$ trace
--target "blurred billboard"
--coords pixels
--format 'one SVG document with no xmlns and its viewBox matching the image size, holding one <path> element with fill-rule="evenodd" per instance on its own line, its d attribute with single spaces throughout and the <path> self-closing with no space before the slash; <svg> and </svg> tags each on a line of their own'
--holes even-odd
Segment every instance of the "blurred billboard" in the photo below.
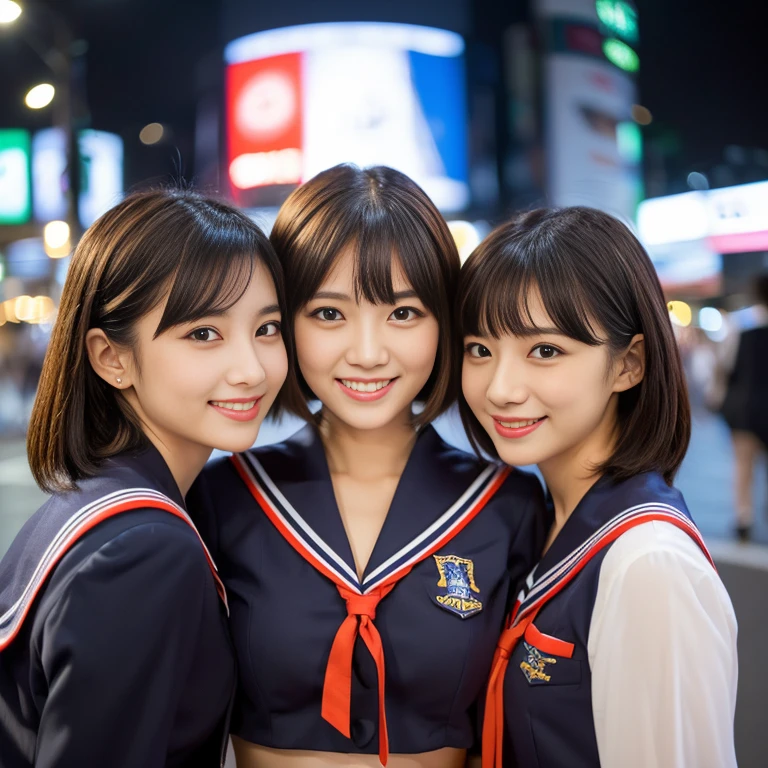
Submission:
<svg viewBox="0 0 768 768">
<path fill-rule="evenodd" d="M 81 175 L 80 182 L 79 211 L 80 223 L 84 229 L 89 227 L 98 217 L 121 199 L 123 191 L 123 143 L 121 138 L 115 134 L 93 130 L 83 130 L 78 133 Z M 67 186 L 65 136 L 60 128 L 48 128 L 36 132 L 32 141 L 33 204 L 35 219 L 41 223 L 67 218 L 66 184 Z"/>
<path fill-rule="evenodd" d="M 750 278 L 765 269 L 764 255 L 768 250 L 768 181 L 702 191 L 696 191 L 646 200 L 639 206 L 637 220 L 639 236 L 656 264 L 665 289 L 691 295 L 713 296 L 723 291 L 727 293 L 744 289 Z"/>
<path fill-rule="evenodd" d="M 627 221 L 634 220 L 637 207 L 643 195 L 641 164 L 642 160 L 642 141 L 639 126 L 632 120 L 631 111 L 638 97 L 634 76 L 640 62 L 633 48 L 637 41 L 636 13 L 632 4 L 623 0 L 538 0 L 536 7 L 546 44 L 543 66 L 544 118 L 544 140 L 547 159 L 547 191 L 553 205 L 588 205 L 605 210 Z"/>
<path fill-rule="evenodd" d="M 228 174 L 234 199 L 246 208 L 277 205 L 288 190 L 337 163 L 350 162 L 363 166 L 382 164 L 399 169 L 420 184 L 443 212 L 460 211 L 469 203 L 467 163 L 466 112 L 463 38 L 454 32 L 409 24 L 345 22 L 302 25 L 256 33 L 231 42 L 224 51 L 227 67 L 226 125 Z"/>
</svg>

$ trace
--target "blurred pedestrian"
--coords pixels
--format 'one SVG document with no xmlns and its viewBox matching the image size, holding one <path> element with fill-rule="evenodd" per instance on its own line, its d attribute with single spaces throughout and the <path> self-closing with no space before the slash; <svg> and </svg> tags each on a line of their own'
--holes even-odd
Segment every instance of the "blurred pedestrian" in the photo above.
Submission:
<svg viewBox="0 0 768 768">
<path fill-rule="evenodd" d="M 84 235 L 73 256 L 43 369 L 28 434 L 28 456 L 35 480 L 53 496 L 29 519 L 0 563 L 0 764 L 5 768 L 161 768 L 219 767 L 228 734 L 228 713 L 235 687 L 235 663 L 226 626 L 226 596 L 209 555 L 184 507 L 184 495 L 214 448 L 242 451 L 254 442 L 262 419 L 286 377 L 287 357 L 280 331 L 282 271 L 268 240 L 251 220 L 232 208 L 187 191 L 164 190 L 133 194 L 98 220 Z"/>
<path fill-rule="evenodd" d="M 740 332 L 723 402 L 721 412 L 731 432 L 735 463 L 735 533 L 742 542 L 750 538 L 754 515 L 753 490 L 754 468 L 757 461 L 768 445 L 768 273 L 760 275 L 753 283 L 753 292 L 757 305 L 754 310 L 756 322 L 754 326 Z"/>
</svg>

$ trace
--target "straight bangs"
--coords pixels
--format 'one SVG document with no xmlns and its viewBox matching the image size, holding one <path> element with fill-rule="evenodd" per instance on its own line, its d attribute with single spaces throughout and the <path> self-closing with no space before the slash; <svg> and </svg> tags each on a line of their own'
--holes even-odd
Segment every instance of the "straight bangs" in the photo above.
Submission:
<svg viewBox="0 0 768 768">
<path fill-rule="evenodd" d="M 342 255 L 352 254 L 354 297 L 357 302 L 365 300 L 373 304 L 396 304 L 393 275 L 399 265 L 412 288 L 432 313 L 439 317 L 444 313 L 439 298 L 440 284 L 434 277 L 441 260 L 439 251 L 422 225 L 407 218 L 394 216 L 377 205 L 362 206 L 339 217 L 328 216 L 313 222 L 314 227 L 304 233 L 315 245 L 301 242 L 304 237 L 299 237 L 296 245 L 298 253 L 313 253 L 313 258 L 300 258 L 291 265 L 292 279 L 289 302 L 294 313 L 300 311 L 315 295 Z"/>
<path fill-rule="evenodd" d="M 155 333 L 155 338 L 172 327 L 207 317 L 221 315 L 237 303 L 247 289 L 255 269 L 255 264 L 260 255 L 254 243 L 252 248 L 240 250 L 235 243 L 229 249 L 200 242 L 199 247 L 193 248 L 183 254 L 176 271 L 172 278 L 165 310 Z M 160 296 L 165 295 L 167 291 L 160 291 Z"/>
<path fill-rule="evenodd" d="M 582 283 L 585 276 L 572 268 L 570 263 L 557 263 L 551 256 L 521 243 L 507 244 L 501 253 L 492 237 L 476 250 L 464 266 L 460 283 L 458 305 L 462 336 L 474 335 L 498 339 L 507 334 L 522 337 L 540 335 L 544 329 L 537 327 L 533 319 L 530 304 L 530 298 L 538 293 L 545 311 L 555 328 L 566 336 L 591 346 L 597 346 L 606 342 L 598 333 L 589 319 L 598 316 Z"/>
</svg>

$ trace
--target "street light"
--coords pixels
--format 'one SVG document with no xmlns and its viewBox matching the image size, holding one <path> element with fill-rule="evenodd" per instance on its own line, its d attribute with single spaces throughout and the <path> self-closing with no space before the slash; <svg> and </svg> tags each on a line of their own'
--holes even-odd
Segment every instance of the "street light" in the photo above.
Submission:
<svg viewBox="0 0 768 768">
<path fill-rule="evenodd" d="M 44 246 L 46 254 L 52 259 L 62 258 L 69 255 L 71 248 L 70 233 L 71 235 L 70 227 L 68 223 L 64 221 L 50 221 L 44 228 Z"/>
<path fill-rule="evenodd" d="M 22 9 L 20 5 L 12 0 L 0 0 L 0 24 L 8 24 L 13 22 L 22 14 Z"/>
<path fill-rule="evenodd" d="M 55 90 L 54 86 L 48 83 L 42 83 L 32 88 L 25 96 L 25 104 L 31 109 L 41 109 L 49 105 L 53 99 L 55 94 Z"/>
<path fill-rule="evenodd" d="M 52 2 L 36 2 L 25 15 L 29 21 L 19 31 L 19 35 L 40 57 L 52 73 L 56 96 L 53 106 L 53 124 L 64 133 L 67 161 L 67 218 L 72 234 L 75 239 L 79 229 L 78 197 L 80 190 L 79 148 L 77 142 L 77 131 L 87 119 L 87 113 L 82 82 L 83 76 L 82 66 L 78 66 L 78 60 L 82 53 L 73 51 L 73 34 L 65 16 L 61 14 Z M 0 0 L 0 21 L 17 19 L 23 10 L 15 0 Z M 42 23 L 52 35 L 52 40 L 44 41 L 38 37 L 34 27 Z M 32 108 L 42 108 L 46 104 L 39 104 Z"/>
</svg>

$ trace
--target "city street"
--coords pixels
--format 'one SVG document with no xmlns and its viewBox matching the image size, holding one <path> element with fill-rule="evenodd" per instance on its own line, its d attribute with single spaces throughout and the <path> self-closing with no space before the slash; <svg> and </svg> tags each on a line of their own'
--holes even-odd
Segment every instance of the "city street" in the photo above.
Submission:
<svg viewBox="0 0 768 768">
<path fill-rule="evenodd" d="M 733 466 L 727 429 L 719 418 L 700 410 L 695 414 L 693 436 L 688 455 L 677 480 L 717 562 L 720 573 L 732 598 L 739 623 L 739 661 L 741 670 L 736 722 L 736 741 L 740 768 L 763 768 L 765 763 L 762 746 L 768 726 L 768 713 L 764 704 L 765 692 L 768 688 L 768 665 L 764 652 L 764 639 L 768 631 L 768 535 L 766 482 L 768 469 L 764 463 L 760 466 L 756 483 L 757 508 L 754 543 L 747 545 L 736 544 L 731 534 L 732 516 L 731 486 Z M 35 486 L 26 462 L 23 440 L 0 441 L 0 554 L 4 553 L 17 531 L 46 497 Z M 269 423 L 263 427 L 259 443 L 269 443 L 291 434 L 301 423 L 286 419 L 280 427 Z M 439 420 L 438 429 L 446 439 L 467 447 L 457 417 L 453 414 Z"/>
</svg>

